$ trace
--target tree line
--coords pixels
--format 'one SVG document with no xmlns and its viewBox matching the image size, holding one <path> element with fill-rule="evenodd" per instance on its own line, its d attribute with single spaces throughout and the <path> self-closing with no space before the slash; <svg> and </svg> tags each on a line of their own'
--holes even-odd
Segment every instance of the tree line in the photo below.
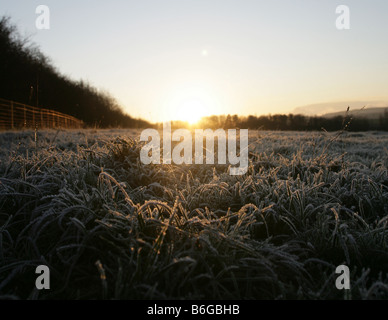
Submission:
<svg viewBox="0 0 388 320">
<path fill-rule="evenodd" d="M 88 126 L 94 126 L 102 128 L 111 127 L 149 127 L 150 125 L 146 120 L 136 119 L 125 113 L 117 102 L 109 93 L 100 91 L 84 81 L 75 81 L 61 74 L 51 63 L 48 57 L 43 54 L 38 47 L 30 42 L 28 38 L 22 38 L 17 31 L 16 27 L 11 23 L 9 17 L 2 17 L 0 21 L 0 98 L 11 100 L 30 105 L 54 110 L 71 115 L 83 121 Z"/>
<path fill-rule="evenodd" d="M 378 119 L 370 119 L 360 116 L 353 117 L 344 109 L 344 116 L 336 116 L 331 118 L 315 116 L 308 116 L 297 114 L 280 114 L 256 116 L 251 115 L 247 116 L 230 115 L 226 115 L 203 117 L 196 127 L 200 128 L 209 128 L 213 129 L 222 128 L 226 129 L 233 128 L 239 128 L 265 130 L 287 130 L 310 131 L 324 130 L 329 131 L 335 131 L 345 129 L 349 131 L 388 130 L 388 107 Z"/>
</svg>

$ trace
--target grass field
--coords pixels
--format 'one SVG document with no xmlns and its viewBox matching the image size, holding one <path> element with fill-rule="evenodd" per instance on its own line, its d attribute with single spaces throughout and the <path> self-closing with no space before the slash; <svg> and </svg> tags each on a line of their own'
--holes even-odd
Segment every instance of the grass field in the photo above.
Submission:
<svg viewBox="0 0 388 320">
<path fill-rule="evenodd" d="M 248 173 L 241 176 L 229 176 L 226 165 L 142 165 L 139 159 L 141 145 L 137 142 L 141 132 L 134 130 L 91 130 L 0 132 L 0 298 L 41 299 L 356 299 L 388 299 L 388 133 L 376 132 L 361 133 L 289 132 L 250 131 L 250 163 Z M 351 290 L 338 290 L 335 285 L 337 266 L 342 264 L 350 268 Z M 35 267 L 46 264 L 50 269 L 50 290 L 37 290 Z"/>
</svg>

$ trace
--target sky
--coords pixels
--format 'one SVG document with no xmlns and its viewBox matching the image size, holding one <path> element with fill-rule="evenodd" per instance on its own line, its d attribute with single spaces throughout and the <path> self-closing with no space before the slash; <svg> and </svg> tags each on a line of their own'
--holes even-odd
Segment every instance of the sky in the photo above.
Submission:
<svg viewBox="0 0 388 320">
<path fill-rule="evenodd" d="M 60 72 L 75 80 L 83 80 L 115 97 L 128 114 L 154 122 L 180 119 L 193 121 L 202 116 L 217 114 L 257 115 L 295 112 L 321 114 L 339 108 L 388 105 L 388 1 L 384 0 L 215 0 L 118 0 L 107 1 L 95 0 L 44 0 L 0 0 L 0 15 L 8 15 L 23 36 L 29 36 L 51 60 Z M 50 9 L 50 28 L 46 30 L 37 29 L 35 23 L 39 15 L 34 11 L 42 3 Z M 349 7 L 350 29 L 340 30 L 335 26 L 339 15 L 335 10 L 341 4 Z"/>
</svg>

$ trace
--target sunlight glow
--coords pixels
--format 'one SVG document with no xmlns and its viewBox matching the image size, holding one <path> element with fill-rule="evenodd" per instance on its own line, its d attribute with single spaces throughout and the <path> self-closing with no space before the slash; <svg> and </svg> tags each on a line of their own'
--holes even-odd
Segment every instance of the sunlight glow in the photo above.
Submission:
<svg viewBox="0 0 388 320">
<path fill-rule="evenodd" d="M 166 99 L 164 108 L 165 112 L 162 118 L 167 119 L 185 121 L 192 125 L 199 121 L 203 117 L 209 116 L 220 112 L 220 104 L 218 100 L 206 90 L 202 87 L 198 86 L 192 86 L 188 85 L 186 86 L 181 86 L 170 92 L 170 96 Z"/>
<path fill-rule="evenodd" d="M 207 115 L 208 109 L 208 108 L 204 102 L 199 99 L 191 99 L 184 101 L 180 107 L 177 113 L 177 119 L 180 120 L 189 122 L 190 124 L 194 124 L 198 122 L 201 118 Z"/>
</svg>

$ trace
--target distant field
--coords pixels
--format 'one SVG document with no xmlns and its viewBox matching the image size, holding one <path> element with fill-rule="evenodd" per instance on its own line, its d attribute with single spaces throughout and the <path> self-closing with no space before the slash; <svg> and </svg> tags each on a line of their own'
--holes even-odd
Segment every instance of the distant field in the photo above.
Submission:
<svg viewBox="0 0 388 320">
<path fill-rule="evenodd" d="M 138 142 L 140 130 L 110 130 L 28 131 L 0 132 L 0 298 L 31 299 L 349 299 L 388 299 L 388 132 L 348 133 L 250 131 L 250 165 L 247 175 L 229 176 L 226 165 L 142 165 L 139 159 L 141 146 Z M 343 264 L 350 268 L 351 291 L 338 290 L 335 285 L 337 275 L 334 269 Z M 51 283 L 50 290 L 37 290 L 35 269 L 39 264 L 50 267 Z"/>
</svg>

